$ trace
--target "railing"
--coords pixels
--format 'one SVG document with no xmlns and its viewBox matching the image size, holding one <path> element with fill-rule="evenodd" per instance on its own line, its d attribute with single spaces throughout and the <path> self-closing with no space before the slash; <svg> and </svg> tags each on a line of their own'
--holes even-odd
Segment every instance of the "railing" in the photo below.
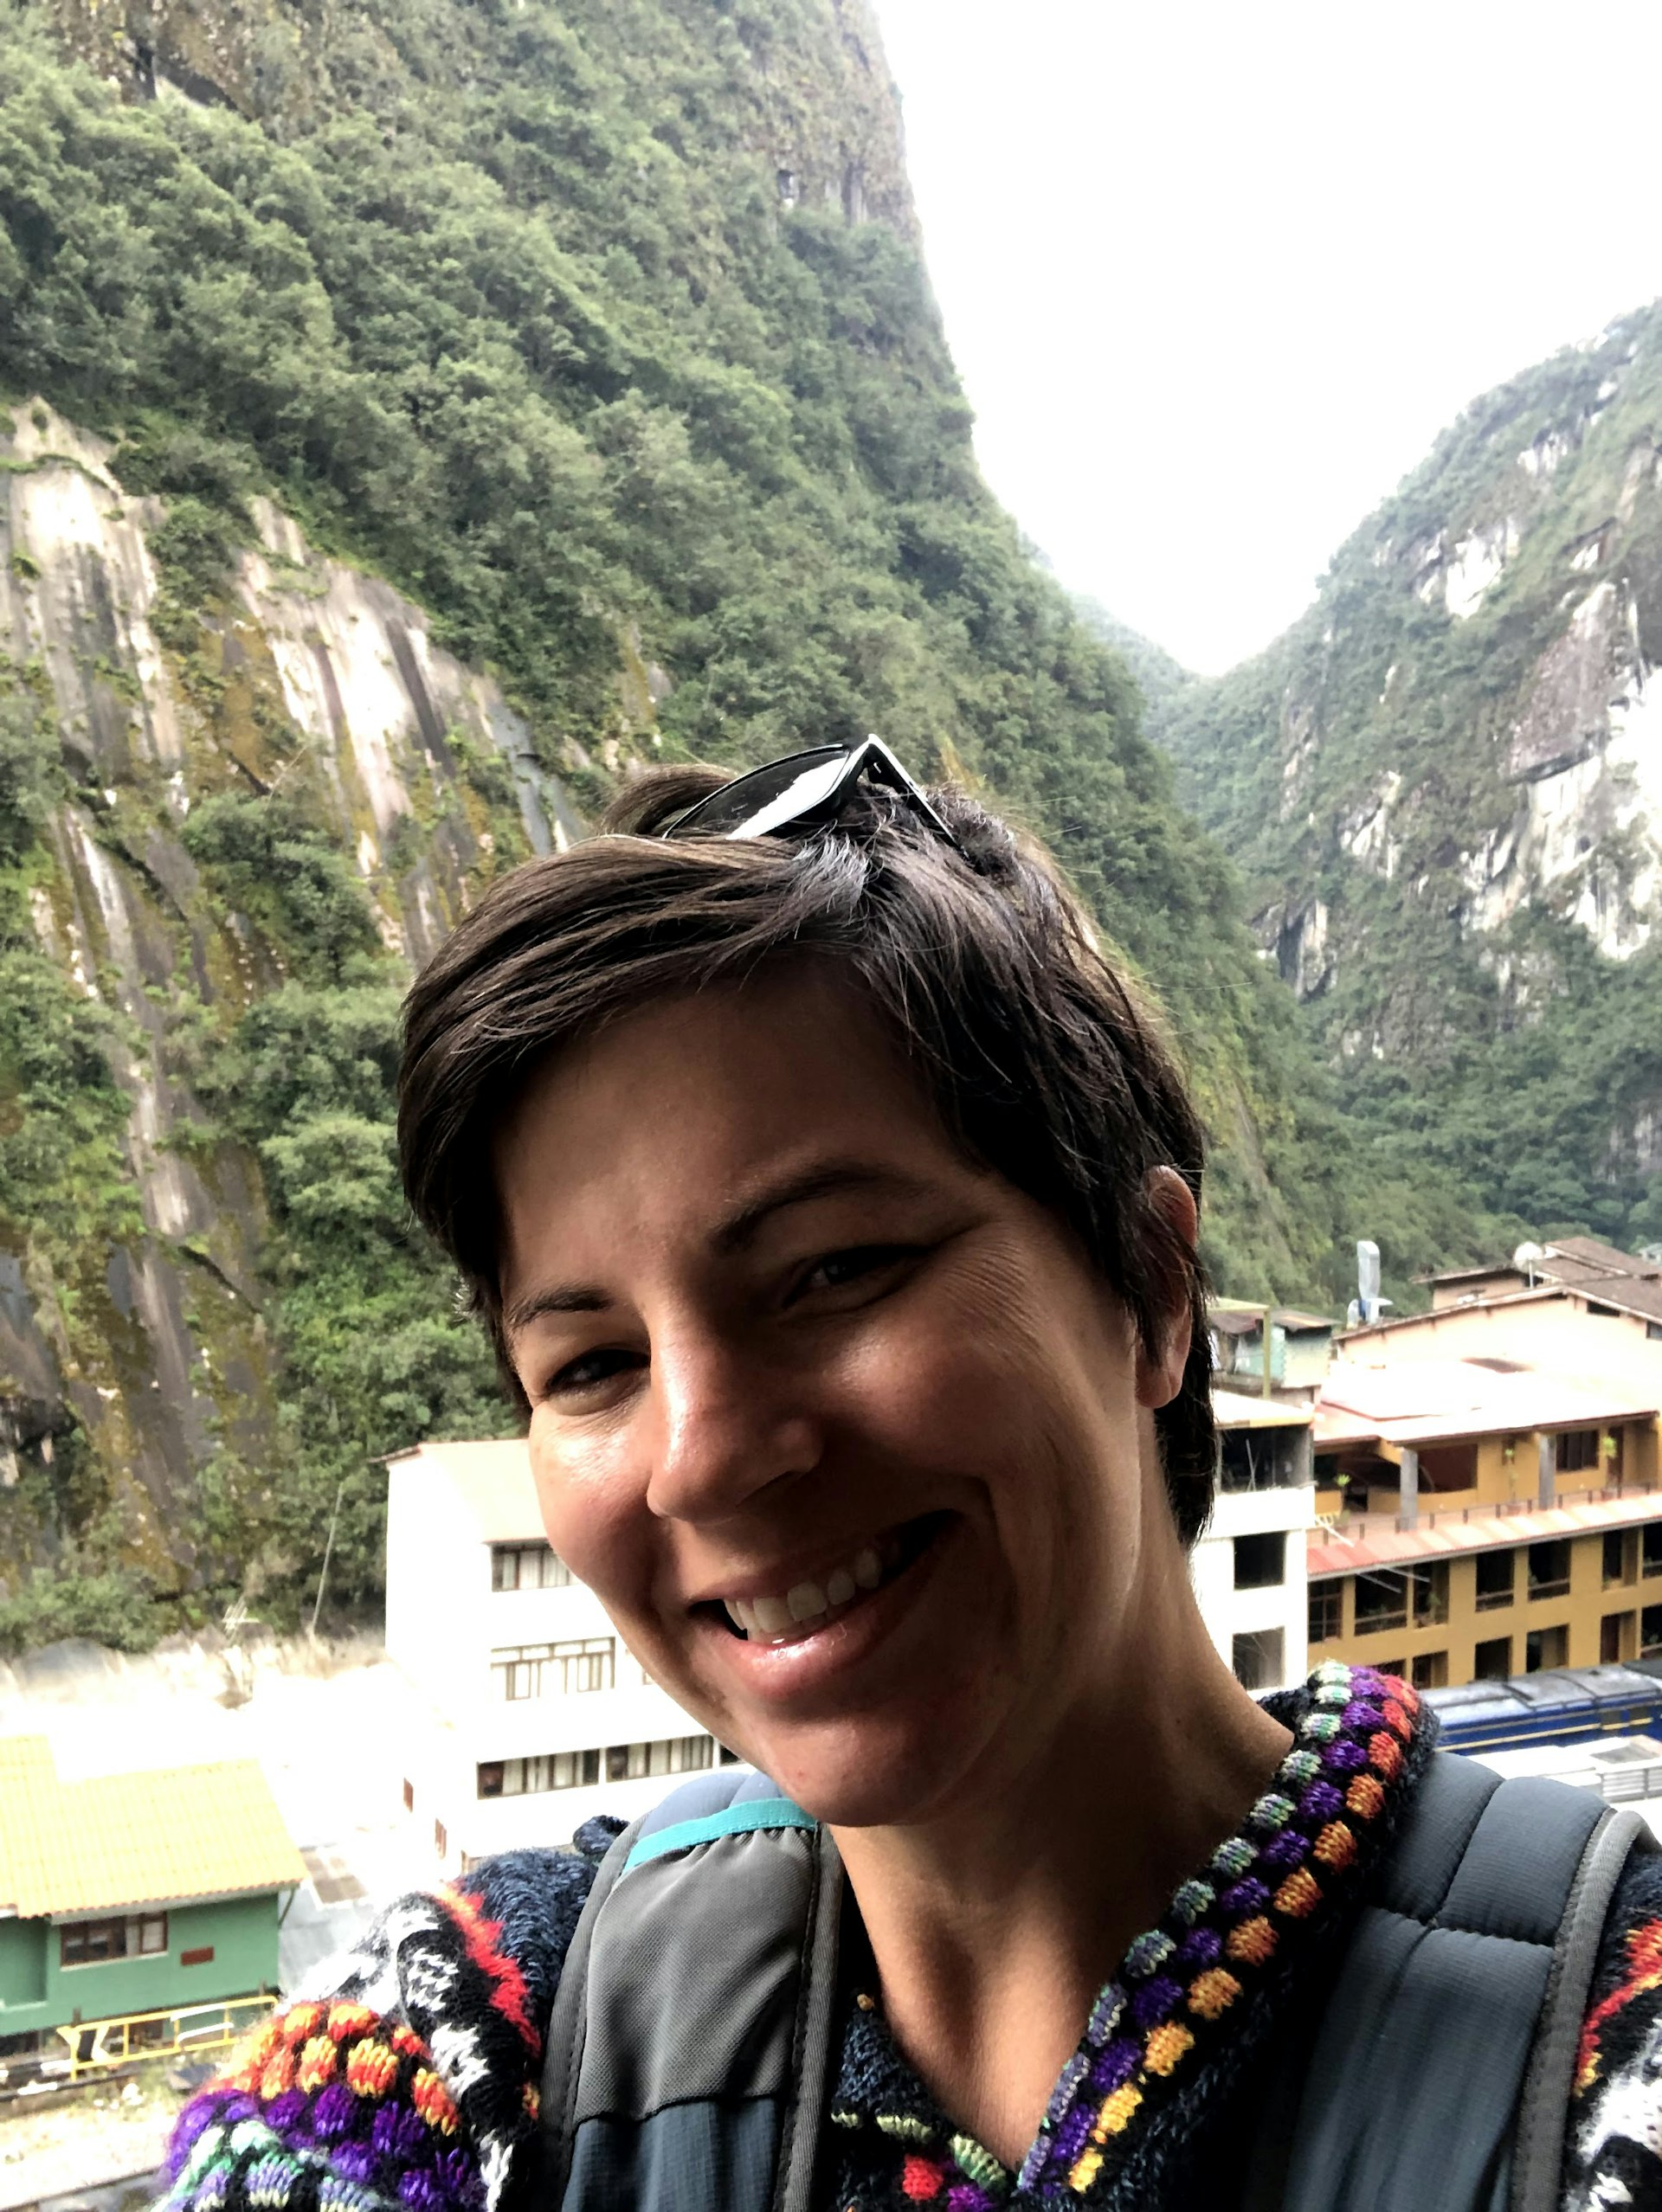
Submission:
<svg viewBox="0 0 1662 2212">
<path fill-rule="evenodd" d="M 1401 1513 L 1318 1517 L 1318 1525 L 1337 1540 L 1356 1540 L 1365 1537 L 1371 1530 L 1388 1524 L 1397 1533 L 1436 1527 L 1440 1522 L 1469 1524 L 1473 1518 L 1486 1520 L 1549 1510 L 1574 1504 L 1600 1502 L 1656 1495 L 1653 1489 L 1618 1486 L 1563 1493 L 1555 1497 L 1552 1507 L 1545 1507 L 1535 1497 L 1486 1500 L 1457 1508 L 1419 1511 L 1413 1519 Z"/>
<path fill-rule="evenodd" d="M 264 1994 L 58 2026 L 55 2032 L 68 2048 L 65 2058 L 47 2060 L 38 2067 L 43 2087 L 73 2084 L 141 2059 L 205 2055 L 229 2048 L 272 2009 L 277 2000 L 274 1995 Z"/>
</svg>

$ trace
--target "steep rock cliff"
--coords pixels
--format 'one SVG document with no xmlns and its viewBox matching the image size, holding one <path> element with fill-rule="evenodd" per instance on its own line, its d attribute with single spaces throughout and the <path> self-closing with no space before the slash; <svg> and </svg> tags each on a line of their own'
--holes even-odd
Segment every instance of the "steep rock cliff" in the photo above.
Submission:
<svg viewBox="0 0 1662 2212">
<path fill-rule="evenodd" d="M 1247 872 L 1258 936 L 1313 1016 L 1345 1089 L 1385 1146 L 1447 1164 L 1481 1200 L 1541 1229 L 1575 1225 L 1625 1240 L 1662 1232 L 1662 308 L 1636 313 L 1472 405 L 1426 462 L 1337 553 L 1310 614 L 1261 658 L 1214 683 L 1168 690 L 1153 707 L 1188 797 Z"/>
<path fill-rule="evenodd" d="M 158 1589 L 247 1577 L 237 1537 L 270 1538 L 269 1489 L 286 1456 L 268 1319 L 269 1169 L 200 1098 L 205 1049 L 306 967 L 306 929 L 282 927 L 281 900 L 302 888 L 319 846 L 349 857 L 371 927 L 338 965 L 384 987 L 429 952 L 495 870 L 580 831 L 557 781 L 536 764 L 528 729 L 493 684 L 434 645 L 424 615 L 389 585 L 315 554 L 295 524 L 265 498 L 252 503 L 253 543 L 239 550 L 186 634 L 151 544 L 165 522 L 164 502 L 123 491 L 107 441 L 79 430 L 37 398 L 16 409 L 0 439 L 0 705 L 38 729 L 45 806 L 9 888 L 24 892 L 31 944 L 12 944 L 13 1012 L 65 984 L 79 1000 L 83 1043 L 106 1060 L 117 1094 L 89 1161 L 65 1161 L 61 1107 L 31 1037 L 16 1038 L 0 1118 L 9 1203 L 0 1221 L 0 1553 L 11 1563 L 51 1555 L 69 1522 L 92 1523 L 104 1550 L 145 1570 Z M 303 801 L 309 837 L 257 855 L 276 901 L 262 916 L 225 865 L 239 812 Z M 219 1487 L 220 1555 L 200 1557 L 210 1513 L 203 1486 Z M 220 835 L 192 839 L 204 802 L 217 802 Z M 354 885 L 325 880 L 319 889 L 351 904 Z M 89 1498 L 62 1495 L 75 1463 Z"/>
</svg>

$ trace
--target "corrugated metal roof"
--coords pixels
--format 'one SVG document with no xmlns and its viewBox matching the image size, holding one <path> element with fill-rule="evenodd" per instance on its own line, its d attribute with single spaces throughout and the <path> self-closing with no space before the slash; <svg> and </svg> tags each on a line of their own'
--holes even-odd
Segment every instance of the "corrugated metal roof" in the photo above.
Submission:
<svg viewBox="0 0 1662 2212">
<path fill-rule="evenodd" d="M 1385 1525 L 1353 1537 L 1337 1536 L 1318 1527 L 1311 1531 L 1307 1549 L 1307 1573 L 1314 1579 L 1380 1567 L 1395 1566 L 1662 1520 L 1662 1492 L 1549 1508 L 1535 1508 L 1502 1513 L 1472 1509 L 1470 1520 L 1440 1515 L 1435 1525 L 1400 1531 Z"/>
<path fill-rule="evenodd" d="M 1653 1278 L 1662 1272 L 1658 1263 L 1627 1252 L 1589 1237 L 1572 1237 L 1553 1241 L 1546 1246 L 1547 1265 L 1560 1256 L 1605 1272 Z"/>
<path fill-rule="evenodd" d="M 300 1885 L 306 1875 L 257 1762 L 242 1761 L 61 1781 L 46 1737 L 0 1738 L 0 1906 L 26 1918 L 126 1909 L 184 1900 L 271 1891 Z"/>
<path fill-rule="evenodd" d="M 1312 1409 L 1309 1406 L 1214 1386 L 1212 1394 L 1214 1418 L 1218 1426 L 1224 1429 L 1304 1426 L 1311 1424 Z"/>
<path fill-rule="evenodd" d="M 1315 1434 L 1318 1450 L 1375 1440 L 1408 1446 L 1480 1436 L 1599 1426 L 1654 1416 L 1662 1396 L 1662 1372 L 1655 1392 L 1644 1398 L 1595 1382 L 1583 1384 L 1530 1368 L 1504 1373 L 1476 1360 L 1425 1359 L 1368 1364 L 1359 1361 L 1337 1362 L 1330 1368 L 1317 1401 Z"/>
<path fill-rule="evenodd" d="M 1231 1334 L 1247 1332 L 1262 1325 L 1263 1304 L 1216 1297 L 1208 1303 L 1208 1321 Z M 1296 1333 L 1310 1331 L 1335 1331 L 1340 1325 L 1332 1316 L 1277 1306 L 1272 1309 L 1272 1322 Z"/>
</svg>

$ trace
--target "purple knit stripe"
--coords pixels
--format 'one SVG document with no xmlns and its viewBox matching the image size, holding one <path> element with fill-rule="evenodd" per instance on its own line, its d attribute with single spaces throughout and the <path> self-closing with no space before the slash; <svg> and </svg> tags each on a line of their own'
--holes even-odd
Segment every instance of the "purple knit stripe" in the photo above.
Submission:
<svg viewBox="0 0 1662 2212">
<path fill-rule="evenodd" d="M 1260 1855 L 1260 1864 L 1283 1874 L 1301 1864 L 1311 1849 L 1310 1839 L 1292 1828 L 1283 1830 L 1266 1844 Z"/>
<path fill-rule="evenodd" d="M 1366 1750 L 1353 1740 L 1342 1737 L 1328 1747 L 1324 1758 L 1324 1766 L 1329 1770 L 1349 1773 L 1356 1772 L 1366 1764 Z"/>
<path fill-rule="evenodd" d="M 327 2086 L 319 2095 L 313 2114 L 313 2122 L 317 2136 L 321 2142 L 331 2143 L 352 2133 L 359 2112 L 358 2100 L 351 2090 L 344 2084 L 337 2082 Z"/>
<path fill-rule="evenodd" d="M 970 2182 L 949 2187 L 946 2196 L 947 2212 L 993 2212 L 994 2200 L 982 2189 Z"/>
<path fill-rule="evenodd" d="M 1176 1952 L 1176 1963 L 1185 1967 L 1205 1968 L 1215 1964 L 1222 1951 L 1222 1938 L 1215 1929 L 1201 1925 L 1194 1930 Z"/>
<path fill-rule="evenodd" d="M 435 2167 L 458 2205 L 467 2209 L 467 2212 L 481 2212 L 487 2201 L 487 2194 L 483 2177 L 476 2163 L 467 2152 L 457 2148 L 443 2153 L 438 2160 Z"/>
<path fill-rule="evenodd" d="M 1343 1799 L 1340 1791 L 1326 1781 L 1318 1781 L 1310 1785 L 1299 1800 L 1298 1810 L 1301 1815 L 1312 1821 L 1324 1823 L 1335 1817 L 1343 1808 Z"/>
<path fill-rule="evenodd" d="M 1098 2100 L 1123 2085 L 1137 2069 L 1142 2055 L 1142 2045 L 1135 2040 L 1120 2036 L 1111 2042 L 1098 2057 L 1088 2077 L 1088 2087 L 1092 2096 Z"/>
<path fill-rule="evenodd" d="M 1146 2029 L 1165 2022 L 1177 2008 L 1184 1995 L 1182 1986 L 1167 1976 L 1158 1976 L 1144 1984 L 1131 1999 L 1129 2009 L 1132 2022 L 1139 2028 Z"/>
<path fill-rule="evenodd" d="M 1055 2132 L 1052 2164 L 1066 2169 L 1072 2166 L 1085 2143 L 1094 2120 L 1094 2109 L 1079 2103 L 1066 2115 Z"/>
<path fill-rule="evenodd" d="M 203 2132 L 218 2119 L 226 2101 L 222 2092 L 208 2091 L 189 2102 L 176 2125 L 164 2169 L 170 2179 L 177 2178 Z"/>
<path fill-rule="evenodd" d="M 431 2144 L 431 2135 L 416 2110 L 404 2103 L 389 2102 L 376 2112 L 370 2139 L 375 2153 L 382 2158 L 407 2164 L 420 2157 Z"/>
<path fill-rule="evenodd" d="M 1245 1918 L 1259 1910 L 1268 1901 L 1270 1892 L 1265 1883 L 1254 1877 L 1248 1877 L 1225 1893 L 1219 1901 L 1222 1908 L 1233 1917 Z"/>
<path fill-rule="evenodd" d="M 329 2156 L 332 2170 L 342 2178 L 368 2185 L 375 2179 L 375 2170 L 377 2162 L 370 2148 L 362 2143 L 350 2142 L 336 2145 Z"/>
<path fill-rule="evenodd" d="M 1384 1726 L 1384 1715 L 1379 1706 L 1356 1700 L 1344 1709 L 1342 1718 L 1344 1727 L 1371 1733 Z"/>
<path fill-rule="evenodd" d="M 309 2118 L 310 2099 L 306 2091 L 293 2088 L 280 2094 L 267 2106 L 264 2116 L 267 2124 L 279 2137 L 304 2139 L 310 2131 L 306 2124 Z"/>
</svg>

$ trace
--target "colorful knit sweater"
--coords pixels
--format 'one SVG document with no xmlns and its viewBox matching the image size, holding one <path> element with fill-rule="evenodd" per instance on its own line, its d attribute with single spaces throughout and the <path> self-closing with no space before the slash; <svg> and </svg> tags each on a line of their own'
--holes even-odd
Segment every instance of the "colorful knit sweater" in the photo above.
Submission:
<svg viewBox="0 0 1662 2212">
<path fill-rule="evenodd" d="M 824 2132 L 820 2197 L 828 2212 L 1028 2212 L 1227 2204 L 1239 2185 L 1240 2151 L 1276 2052 L 1345 1935 L 1429 1755 L 1434 1727 L 1408 1687 L 1369 1670 L 1329 1666 L 1269 1703 L 1295 1737 L 1271 1787 L 1203 1868 L 1179 1887 L 1159 1925 L 1137 1939 L 1098 1999 L 1020 2171 L 1010 2171 L 941 2112 L 886 2033 L 858 1918 L 845 1937 L 842 2060 Z M 598 1820 L 579 1833 L 575 1852 L 517 1852 L 480 1865 L 444 1892 L 402 1899 L 322 1985 L 275 2014 L 181 2117 L 172 2151 L 170 2212 L 531 2212 L 541 2042 L 560 1970 L 596 1868 L 619 1824 Z M 1662 2210 L 1662 1855 L 1633 1860 L 1610 1916 L 1580 2054 L 1564 2183 L 1564 2212 L 1623 2206 Z"/>
</svg>

